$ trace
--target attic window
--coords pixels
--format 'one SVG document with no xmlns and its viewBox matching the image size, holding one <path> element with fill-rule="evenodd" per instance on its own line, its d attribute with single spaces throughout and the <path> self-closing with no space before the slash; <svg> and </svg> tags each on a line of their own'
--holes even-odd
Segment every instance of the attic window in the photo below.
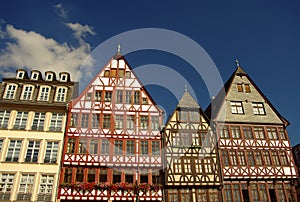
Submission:
<svg viewBox="0 0 300 202">
<path fill-rule="evenodd" d="M 110 73 L 109 70 L 105 70 L 104 72 L 104 76 L 107 77 L 109 77 Z"/>
<path fill-rule="evenodd" d="M 231 101 L 230 103 L 231 107 L 231 110 L 232 114 L 244 114 L 244 112 L 242 102 L 235 101 Z"/>
<path fill-rule="evenodd" d="M 130 78 L 131 76 L 131 72 L 130 71 L 126 71 L 126 75 L 125 76 L 126 78 Z"/>
<path fill-rule="evenodd" d="M 266 114 L 265 111 L 263 103 L 252 103 L 253 109 L 254 114 L 257 115 L 265 115 Z"/>
<path fill-rule="evenodd" d="M 37 72 L 33 72 L 31 76 L 31 79 L 34 80 L 38 80 L 38 73 Z"/>
<path fill-rule="evenodd" d="M 46 81 L 52 81 L 53 77 L 53 74 L 47 74 Z"/>
<path fill-rule="evenodd" d="M 25 72 L 21 71 L 17 73 L 17 79 L 23 79 L 24 77 L 24 73 Z"/>
<path fill-rule="evenodd" d="M 245 91 L 246 93 L 250 93 L 251 92 L 250 87 L 250 85 L 248 84 L 243 85 L 245 86 Z"/>
<path fill-rule="evenodd" d="M 61 81 L 66 82 L 67 80 L 67 75 L 63 74 L 61 77 Z"/>
<path fill-rule="evenodd" d="M 242 84 L 237 84 L 237 88 L 238 92 L 243 92 L 243 89 Z"/>
</svg>

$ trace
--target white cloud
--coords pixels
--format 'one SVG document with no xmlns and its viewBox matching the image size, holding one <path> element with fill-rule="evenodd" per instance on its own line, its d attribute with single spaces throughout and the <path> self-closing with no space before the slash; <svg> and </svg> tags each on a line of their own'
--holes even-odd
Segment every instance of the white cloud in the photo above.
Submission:
<svg viewBox="0 0 300 202">
<path fill-rule="evenodd" d="M 4 77 L 8 76 L 8 69 L 11 73 L 11 67 L 18 68 L 37 69 L 43 72 L 50 70 L 58 73 L 64 71 L 71 73 L 72 79 L 75 79 L 79 72 L 79 68 L 85 59 L 85 65 L 92 66 L 94 60 L 87 55 L 90 53 L 90 45 L 82 39 L 87 33 L 93 35 L 95 34 L 90 27 L 86 25 L 85 26 L 75 23 L 68 26 L 74 31 L 74 35 L 79 42 L 78 48 L 64 43 L 59 43 L 52 38 L 47 38 L 38 33 L 15 28 L 13 25 L 6 25 L 5 35 L 9 40 L 6 44 L 5 48 L 0 51 L 0 73 Z"/>
<path fill-rule="evenodd" d="M 55 13 L 60 17 L 64 19 L 67 19 L 67 11 L 63 8 L 62 4 L 57 4 L 53 6 L 54 8 Z"/>
</svg>

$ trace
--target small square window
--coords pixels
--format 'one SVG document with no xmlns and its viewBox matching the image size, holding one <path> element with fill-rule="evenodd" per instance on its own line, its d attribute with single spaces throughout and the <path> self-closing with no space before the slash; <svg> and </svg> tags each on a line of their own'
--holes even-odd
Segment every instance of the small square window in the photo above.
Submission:
<svg viewBox="0 0 300 202">
<path fill-rule="evenodd" d="M 238 92 L 243 92 L 243 89 L 242 84 L 237 84 L 237 88 Z"/>
<path fill-rule="evenodd" d="M 46 81 L 52 81 L 53 77 L 53 74 L 47 74 L 46 79 Z"/>
<path fill-rule="evenodd" d="M 24 77 L 24 73 L 25 72 L 22 71 L 18 72 L 17 77 L 17 79 L 23 79 Z"/>
<path fill-rule="evenodd" d="M 110 73 L 110 71 L 109 70 L 105 70 L 104 75 L 105 77 L 109 77 Z"/>
<path fill-rule="evenodd" d="M 31 79 L 34 80 L 38 80 L 38 73 L 34 72 L 33 72 L 31 76 Z"/>
<path fill-rule="evenodd" d="M 67 75 L 63 74 L 61 77 L 61 81 L 63 81 L 63 82 L 67 81 Z"/>
<path fill-rule="evenodd" d="M 251 92 L 250 87 L 250 85 L 248 84 L 243 85 L 245 86 L 245 91 L 246 93 L 250 93 Z"/>
<path fill-rule="evenodd" d="M 131 78 L 131 72 L 130 71 L 126 71 L 126 73 L 125 77 L 127 78 Z"/>
</svg>

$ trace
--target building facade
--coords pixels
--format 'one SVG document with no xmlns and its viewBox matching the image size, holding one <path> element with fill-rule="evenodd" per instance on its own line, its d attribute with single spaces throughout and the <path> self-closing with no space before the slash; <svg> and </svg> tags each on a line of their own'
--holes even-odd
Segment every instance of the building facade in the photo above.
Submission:
<svg viewBox="0 0 300 202">
<path fill-rule="evenodd" d="M 221 197 L 220 190 L 222 186 L 221 169 L 218 154 L 216 134 L 210 125 L 210 121 L 192 96 L 186 91 L 183 95 L 176 108 L 166 124 L 165 128 L 162 132 L 163 136 L 164 155 L 164 186 L 165 196 L 164 201 L 173 202 L 177 201 L 181 202 L 190 201 L 205 201 L 216 202 L 221 201 Z"/>
<path fill-rule="evenodd" d="M 298 144 L 293 147 L 293 152 L 295 163 L 296 164 L 298 177 L 296 185 L 296 189 L 298 201 L 300 201 L 300 144 Z"/>
<path fill-rule="evenodd" d="M 237 61 L 237 68 L 218 95 L 213 100 L 207 111 L 210 116 L 212 121 L 215 122 L 219 140 L 218 141 L 221 163 L 224 186 L 222 190 L 223 200 L 228 202 L 235 201 L 296 201 L 295 188 L 296 171 L 293 159 L 291 146 L 286 129 L 289 123 L 282 117 L 245 71 L 241 68 Z"/>
<path fill-rule="evenodd" d="M 70 99 L 77 95 L 77 83 L 71 82 L 69 73 L 61 72 L 56 80 L 56 73 L 49 71 L 45 73 L 44 80 L 40 71 L 35 70 L 31 71 L 30 77 L 24 69 L 18 69 L 15 78 L 4 78 L 0 85 L 0 188 L 0 200 L 7 201 L 56 201 L 57 195 L 57 188 L 60 169 L 60 165 L 67 111 L 67 104 Z"/>
<path fill-rule="evenodd" d="M 128 201 L 141 200 L 162 201 L 162 196 L 160 176 L 160 171 L 162 167 L 160 126 L 162 121 L 162 112 L 156 105 L 134 73 L 124 57 L 118 52 L 102 69 L 88 85 L 78 97 L 69 104 L 69 113 L 65 138 L 65 142 L 63 154 L 59 193 L 59 200 L 64 201 L 74 200 L 79 201 L 95 200 L 100 201 Z"/>
</svg>

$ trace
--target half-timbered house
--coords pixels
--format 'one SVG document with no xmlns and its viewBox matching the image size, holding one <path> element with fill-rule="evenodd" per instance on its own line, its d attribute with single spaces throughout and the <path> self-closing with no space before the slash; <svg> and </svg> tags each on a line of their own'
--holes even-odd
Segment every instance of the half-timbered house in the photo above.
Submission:
<svg viewBox="0 0 300 202">
<path fill-rule="evenodd" d="M 126 60 L 119 51 L 102 69 L 92 80 L 79 96 L 79 97 L 69 104 L 69 115 L 65 137 L 60 184 L 59 197 L 60 201 L 71 200 L 83 201 L 87 200 L 108 201 L 122 201 L 145 200 L 158 201 L 162 200 L 162 194 L 159 170 L 162 168 L 160 124 L 162 120 L 162 112 L 155 104 L 140 81 L 138 79 Z"/>
<path fill-rule="evenodd" d="M 224 185 L 222 192 L 224 201 L 296 201 L 294 182 L 296 175 L 295 165 L 293 159 L 291 146 L 286 129 L 289 124 L 287 120 L 283 118 L 246 72 L 242 69 L 237 60 L 237 68 L 225 85 L 222 93 L 216 96 L 207 110 L 207 114 L 212 114 L 211 120 L 215 122 L 218 134 L 222 173 L 224 180 Z"/>
<path fill-rule="evenodd" d="M 208 119 L 200 107 L 187 90 L 183 95 L 172 115 L 167 122 L 165 127 L 162 132 L 163 136 L 164 156 L 164 179 L 165 201 L 214 201 L 216 202 L 221 200 L 219 189 L 220 190 L 222 183 L 219 162 L 216 137 Z"/>
</svg>

